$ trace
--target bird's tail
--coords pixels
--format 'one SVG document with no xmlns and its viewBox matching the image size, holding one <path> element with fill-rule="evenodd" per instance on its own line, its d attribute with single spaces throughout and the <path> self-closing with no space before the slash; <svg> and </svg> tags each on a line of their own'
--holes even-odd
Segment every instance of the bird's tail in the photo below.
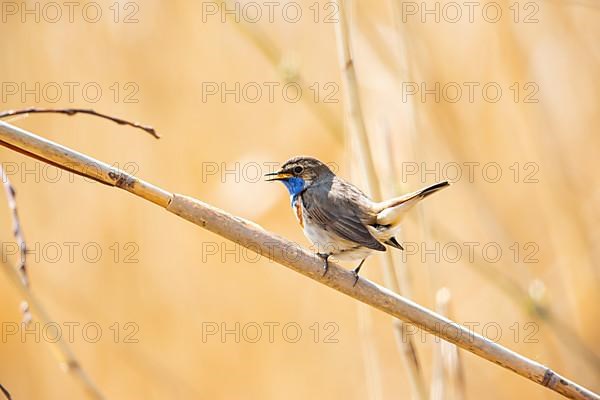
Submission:
<svg viewBox="0 0 600 400">
<path fill-rule="evenodd" d="M 378 213 L 377 218 L 377 224 L 382 225 L 397 225 L 401 220 L 406 212 L 412 208 L 416 204 L 423 199 L 436 192 L 451 185 L 448 181 L 442 181 L 422 189 L 418 191 L 385 201 L 377 204 L 377 209 Z"/>
</svg>

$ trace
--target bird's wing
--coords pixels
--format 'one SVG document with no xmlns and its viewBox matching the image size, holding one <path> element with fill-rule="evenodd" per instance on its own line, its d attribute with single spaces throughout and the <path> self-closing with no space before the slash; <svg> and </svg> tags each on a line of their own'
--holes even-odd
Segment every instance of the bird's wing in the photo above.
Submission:
<svg viewBox="0 0 600 400">
<path fill-rule="evenodd" d="M 306 217 L 319 225 L 324 229 L 334 233 L 340 237 L 374 250 L 383 251 L 387 249 L 371 233 L 363 221 L 374 219 L 374 216 L 370 215 L 361 201 L 362 193 L 355 188 L 345 182 L 337 182 L 333 185 L 321 185 L 307 188 L 302 194 L 303 205 L 306 212 Z"/>
</svg>

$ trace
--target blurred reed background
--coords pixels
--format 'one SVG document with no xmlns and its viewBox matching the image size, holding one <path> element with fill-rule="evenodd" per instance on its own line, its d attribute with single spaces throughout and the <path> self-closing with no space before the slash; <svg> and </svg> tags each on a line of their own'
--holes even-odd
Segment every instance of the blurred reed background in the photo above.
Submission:
<svg viewBox="0 0 600 400">
<path fill-rule="evenodd" d="M 599 233 L 597 166 L 600 87 L 599 5 L 592 1 L 502 1 L 477 3 L 471 23 L 464 3 L 355 2 L 350 5 L 350 34 L 361 102 L 375 166 L 385 197 L 407 192 L 448 176 L 456 184 L 430 199 L 408 219 L 402 237 L 407 251 L 394 257 L 408 295 L 422 305 L 450 313 L 451 318 L 474 329 L 596 391 L 600 390 Z M 44 2 L 3 2 L 0 26 L 2 109 L 37 107 L 83 107 L 153 125 L 162 136 L 159 142 L 139 131 L 87 116 L 38 115 L 11 120 L 17 125 L 134 173 L 166 189 L 191 195 L 307 246 L 282 186 L 263 182 L 259 176 L 293 155 L 308 154 L 332 164 L 338 173 L 367 189 L 356 143 L 348 133 L 334 31 L 335 3 L 305 1 L 276 3 L 271 23 L 265 3 L 241 3 L 238 25 L 235 14 L 221 14 L 219 2 L 76 2 L 71 23 L 67 6 L 57 2 L 61 18 Z M 110 399 L 213 398 L 350 398 L 363 399 L 414 398 L 404 362 L 397 349 L 389 318 L 205 232 L 121 191 L 109 189 L 2 148 L 2 165 L 15 187 L 23 229 L 30 249 L 28 260 L 32 287 L 66 337 L 72 324 L 72 349 L 97 384 Z M 0 381 L 16 399 L 83 398 L 81 388 L 58 365 L 48 345 L 51 327 L 30 327 L 32 334 L 8 334 L 21 321 L 20 296 L 4 277 L 0 281 L 0 307 L 2 327 Z M 440 370 L 457 356 L 427 335 L 411 331 L 431 398 L 547 399 L 556 395 L 480 358 L 460 351 L 461 373 Z M 16 266 L 9 208 L 1 214 L 3 260 Z M 363 269 L 367 278 L 383 283 L 380 257 L 372 257 Z M 253 4 L 259 5 L 263 17 L 254 21 Z M 458 4 L 462 18 L 454 20 L 453 4 Z M 298 8 L 303 13 L 298 23 L 290 21 Z M 439 19 L 425 12 L 437 6 Z M 294 100 L 297 86 L 303 87 L 301 98 Z M 222 96 L 222 85 L 234 92 Z"/>
</svg>

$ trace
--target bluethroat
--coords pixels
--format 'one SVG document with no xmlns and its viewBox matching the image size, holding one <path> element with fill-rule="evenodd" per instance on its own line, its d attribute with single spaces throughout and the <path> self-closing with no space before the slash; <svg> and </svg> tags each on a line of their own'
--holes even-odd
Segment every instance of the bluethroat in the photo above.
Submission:
<svg viewBox="0 0 600 400">
<path fill-rule="evenodd" d="M 405 215 L 413 206 L 426 197 L 450 185 L 448 181 L 443 181 L 414 192 L 382 202 L 375 202 L 355 186 L 334 174 L 328 166 L 315 158 L 302 156 L 293 158 L 285 162 L 279 171 L 267 174 L 269 181 L 277 180 L 282 182 L 289 191 L 292 207 L 305 235 L 317 249 L 317 253 L 324 261 L 324 274 L 327 273 L 329 256 L 333 256 L 339 260 L 361 260 L 359 265 L 353 270 L 356 278 L 355 286 L 358 280 L 358 274 L 367 257 L 377 251 L 383 252 L 387 250 L 387 246 L 402 250 L 404 249 L 395 237 L 399 230 L 400 223 Z"/>
</svg>

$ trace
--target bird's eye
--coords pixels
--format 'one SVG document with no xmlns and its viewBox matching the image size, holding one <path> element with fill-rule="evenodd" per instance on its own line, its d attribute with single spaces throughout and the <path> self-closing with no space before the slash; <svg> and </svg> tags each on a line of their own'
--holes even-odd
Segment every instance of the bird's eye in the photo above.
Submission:
<svg viewBox="0 0 600 400">
<path fill-rule="evenodd" d="M 294 166 L 293 172 L 296 174 L 301 174 L 303 172 L 304 168 L 301 166 L 296 166 L 295 168 Z"/>
</svg>

